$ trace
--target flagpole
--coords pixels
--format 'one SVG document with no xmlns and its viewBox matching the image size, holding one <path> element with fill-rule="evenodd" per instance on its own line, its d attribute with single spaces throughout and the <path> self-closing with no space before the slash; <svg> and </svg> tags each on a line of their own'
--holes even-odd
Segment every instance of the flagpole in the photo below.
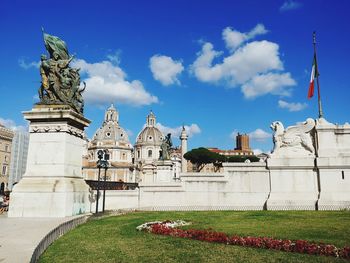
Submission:
<svg viewBox="0 0 350 263">
<path fill-rule="evenodd" d="M 315 63 L 316 76 L 317 80 L 318 98 L 318 102 L 319 118 L 323 118 L 323 113 L 321 99 L 320 91 L 319 78 L 318 66 L 317 62 L 316 43 L 316 33 L 314 30 L 313 35 L 313 45 L 314 49 Z"/>
</svg>

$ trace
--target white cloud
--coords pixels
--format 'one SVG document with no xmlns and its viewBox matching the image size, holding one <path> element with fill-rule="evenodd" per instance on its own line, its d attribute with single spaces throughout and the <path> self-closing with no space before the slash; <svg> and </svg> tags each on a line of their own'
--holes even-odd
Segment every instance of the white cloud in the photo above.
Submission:
<svg viewBox="0 0 350 263">
<path fill-rule="evenodd" d="M 17 125 L 14 120 L 8 119 L 4 119 L 0 117 L 0 124 L 4 125 L 5 127 L 14 131 L 28 131 L 28 127 L 27 126 Z"/>
<path fill-rule="evenodd" d="M 251 42 L 243 46 L 227 57 L 224 58 L 221 64 L 212 65 L 213 59 L 221 55 L 223 52 L 218 52 L 213 49 L 213 45 L 210 43 L 205 43 L 202 48 L 202 51 L 197 54 L 198 56 L 195 62 L 191 66 L 192 71 L 199 80 L 205 82 L 215 82 L 224 79 L 228 80 L 232 86 L 236 86 L 238 84 L 243 84 L 257 74 L 267 72 L 271 70 L 283 70 L 283 65 L 279 57 L 278 48 L 279 48 L 277 44 L 265 40 L 263 41 L 257 41 Z"/>
<path fill-rule="evenodd" d="M 132 137 L 134 135 L 133 131 L 129 129 L 125 129 L 126 132 L 129 137 Z"/>
<path fill-rule="evenodd" d="M 265 28 L 263 24 L 257 24 L 251 31 L 246 33 L 242 33 L 229 27 L 227 27 L 223 30 L 222 35 L 224 42 L 225 40 L 226 46 L 229 50 L 233 51 L 243 43 L 249 40 L 254 38 L 255 36 L 265 34 L 269 31 L 265 29 Z"/>
<path fill-rule="evenodd" d="M 302 7 L 302 3 L 295 1 L 291 0 L 287 0 L 287 2 L 286 0 L 280 8 L 280 11 L 284 12 L 285 11 L 294 10 L 299 8 Z"/>
<path fill-rule="evenodd" d="M 213 49 L 213 45 L 208 42 L 203 44 L 202 49 L 201 51 L 197 53 L 197 58 L 194 62 L 190 67 L 191 72 L 197 77 L 197 79 L 203 82 L 215 82 L 223 78 L 224 75 L 222 71 L 222 64 L 219 64 L 215 66 L 212 66 L 213 59 L 220 56 L 223 52 L 218 52 Z"/>
<path fill-rule="evenodd" d="M 287 109 L 291 112 L 300 111 L 306 108 L 307 106 L 307 104 L 305 103 L 291 103 L 281 100 L 278 101 L 278 105 L 280 108 L 284 108 Z"/>
<path fill-rule="evenodd" d="M 230 136 L 230 138 L 235 140 L 237 135 L 238 135 L 238 130 L 234 129 L 236 130 L 234 130 L 231 132 L 229 138 Z"/>
<path fill-rule="evenodd" d="M 106 56 L 107 58 L 108 59 L 116 65 L 119 65 L 121 61 L 120 57 L 121 53 L 121 50 L 117 50 L 113 53 L 109 54 Z"/>
<path fill-rule="evenodd" d="M 262 153 L 264 152 L 260 149 L 253 149 L 254 154 L 257 155 Z"/>
<path fill-rule="evenodd" d="M 258 24 L 254 29 L 247 33 L 241 33 L 228 28 L 224 29 L 223 36 L 229 49 L 235 49 L 234 52 L 223 58 L 221 63 L 213 63 L 214 59 L 218 59 L 224 53 L 215 50 L 212 44 L 208 42 L 204 43 L 201 51 L 197 53 L 197 58 L 190 67 L 191 73 L 200 81 L 210 83 L 224 82 L 230 87 L 234 87 L 241 86 L 244 94 L 246 98 L 253 98 L 267 94 L 280 95 L 290 95 L 290 87 L 296 85 L 296 83 L 289 73 L 283 73 L 283 64 L 280 57 L 278 44 L 266 40 L 244 43 L 244 42 L 260 34 L 268 32 L 262 24 Z M 261 86 L 267 84 L 267 81 L 273 81 L 266 87 Z"/>
<path fill-rule="evenodd" d="M 100 104 L 113 102 L 138 106 L 147 105 L 158 102 L 158 98 L 147 92 L 141 82 L 137 80 L 130 81 L 126 80 L 126 74 L 118 65 L 114 65 L 109 61 L 105 61 L 94 63 L 89 63 L 82 59 L 77 59 L 72 62 L 72 66 L 81 69 L 81 73 L 87 73 L 87 78 L 83 80 L 86 82 L 86 90 L 83 94 L 86 102 Z"/>
<path fill-rule="evenodd" d="M 32 96 L 33 101 L 37 102 L 37 101 L 41 100 L 40 99 L 38 94 L 36 94 Z"/>
<path fill-rule="evenodd" d="M 268 139 L 272 138 L 271 134 L 259 128 L 254 131 L 250 133 L 249 132 L 249 137 L 252 141 L 253 140 L 260 142 L 263 142 L 267 140 Z"/>
<path fill-rule="evenodd" d="M 169 127 L 165 126 L 160 123 L 157 123 L 156 126 L 163 134 L 166 134 L 171 133 L 172 137 L 179 137 L 181 133 L 182 129 L 182 126 L 174 127 Z M 196 133 L 197 134 L 201 133 L 201 130 L 197 124 L 191 124 L 190 126 L 186 125 L 184 126 L 187 134 L 189 137 L 193 137 Z"/>
<path fill-rule="evenodd" d="M 296 85 L 296 82 L 291 78 L 290 73 L 285 73 L 281 74 L 277 73 L 266 73 L 268 74 L 257 75 L 247 82 L 241 87 L 243 93 L 245 97 L 250 99 L 267 94 L 279 95 L 284 96 L 291 96 L 291 90 L 287 88 Z"/>
<path fill-rule="evenodd" d="M 180 84 L 180 81 L 178 80 L 178 76 L 184 69 L 184 68 L 181 61 L 176 61 L 172 59 L 172 58 L 168 56 L 159 55 L 155 55 L 150 58 L 149 66 L 152 72 L 153 76 L 154 79 L 161 82 L 162 85 L 167 86 L 173 84 Z"/>
<path fill-rule="evenodd" d="M 40 62 L 35 62 L 35 61 L 27 63 L 23 58 L 19 59 L 18 62 L 19 66 L 26 70 L 32 68 L 32 67 L 35 68 L 39 68 L 40 64 Z"/>
</svg>

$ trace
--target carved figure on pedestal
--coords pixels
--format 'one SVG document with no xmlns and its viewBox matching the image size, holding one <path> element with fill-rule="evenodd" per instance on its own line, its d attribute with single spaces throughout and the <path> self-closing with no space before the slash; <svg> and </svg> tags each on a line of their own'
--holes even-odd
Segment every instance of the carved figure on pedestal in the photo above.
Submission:
<svg viewBox="0 0 350 263">
<path fill-rule="evenodd" d="M 166 137 L 164 139 L 161 146 L 161 153 L 160 160 L 170 160 L 170 149 L 172 145 L 171 136 L 171 135 L 169 132 Z"/>
<path fill-rule="evenodd" d="M 68 105 L 72 107 L 77 112 L 82 114 L 83 112 L 84 103 L 82 93 L 85 89 L 85 82 L 83 88 L 80 88 L 80 78 L 79 69 L 70 68 L 69 64 L 74 57 L 69 55 L 66 44 L 64 41 L 57 37 L 44 33 L 44 40 L 46 49 L 51 57 L 48 60 L 45 54 L 41 56 L 40 73 L 42 81 L 41 82 L 41 86 L 38 91 L 40 100 L 39 104 L 53 105 L 57 104 Z"/>
<path fill-rule="evenodd" d="M 276 121 L 272 123 L 270 127 L 274 132 L 273 136 L 274 148 L 271 156 L 279 155 L 285 156 L 294 155 L 299 155 L 303 156 L 308 155 L 314 155 L 315 151 L 312 137 L 310 133 L 314 129 L 315 125 L 315 120 L 309 118 L 304 122 L 295 126 L 291 126 L 286 129 L 285 130 L 283 125 L 280 121 Z"/>
</svg>

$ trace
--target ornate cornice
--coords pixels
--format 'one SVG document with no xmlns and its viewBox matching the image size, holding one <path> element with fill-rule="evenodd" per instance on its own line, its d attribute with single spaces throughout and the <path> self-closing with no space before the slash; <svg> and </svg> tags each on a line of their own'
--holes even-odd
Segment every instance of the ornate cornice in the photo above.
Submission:
<svg viewBox="0 0 350 263">
<path fill-rule="evenodd" d="M 80 138 L 83 138 L 84 134 L 84 131 L 67 124 L 44 124 L 44 123 L 41 125 L 36 124 L 30 125 L 29 132 L 32 133 L 67 133 Z"/>
</svg>

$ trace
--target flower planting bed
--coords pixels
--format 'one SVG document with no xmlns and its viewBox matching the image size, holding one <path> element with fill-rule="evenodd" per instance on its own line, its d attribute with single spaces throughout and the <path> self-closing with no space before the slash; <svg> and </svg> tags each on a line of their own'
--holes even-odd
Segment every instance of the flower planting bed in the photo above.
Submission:
<svg viewBox="0 0 350 263">
<path fill-rule="evenodd" d="M 224 243 L 222 244 L 259 248 L 270 249 L 288 252 L 303 253 L 313 255 L 332 256 L 341 258 L 350 259 L 350 246 L 339 248 L 331 244 L 315 243 L 303 240 L 276 239 L 269 237 L 254 237 L 248 236 L 244 237 L 235 235 L 230 236 L 222 232 L 217 232 L 210 229 L 206 230 L 188 229 L 188 230 L 177 228 L 180 226 L 189 225 L 189 223 L 181 220 L 175 221 L 165 220 L 167 221 L 161 221 L 149 222 L 137 227 L 138 230 L 145 231 L 155 234 L 183 238 L 198 240 L 207 242 Z"/>
</svg>

